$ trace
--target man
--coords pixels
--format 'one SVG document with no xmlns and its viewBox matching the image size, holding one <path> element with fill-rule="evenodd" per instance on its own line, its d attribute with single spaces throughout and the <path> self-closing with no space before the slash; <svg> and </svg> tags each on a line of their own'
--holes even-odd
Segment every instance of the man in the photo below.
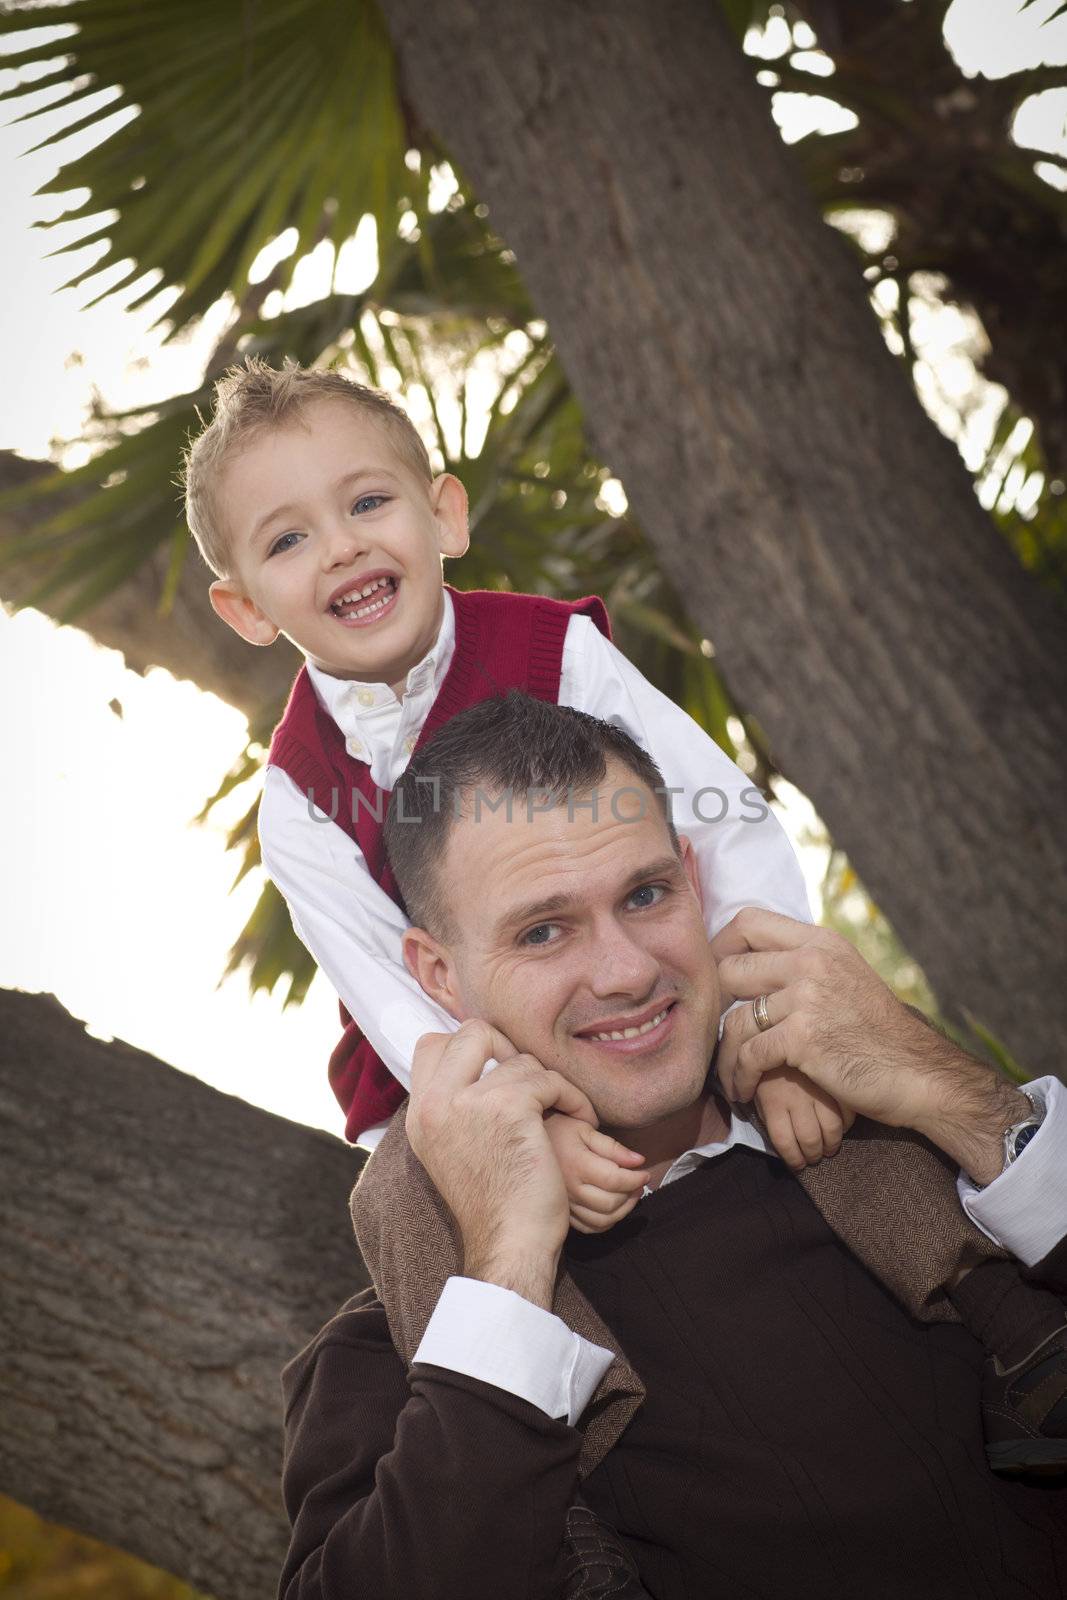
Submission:
<svg viewBox="0 0 1067 1600">
<path fill-rule="evenodd" d="M 967 1174 L 967 1207 L 1054 1288 L 1067 1290 L 1067 1197 L 1055 1191 L 1065 1146 L 1062 1094 L 1049 1084 L 1045 1124 L 1005 1172 L 1005 1133 L 1030 1119 L 1030 1101 L 907 1012 L 842 940 L 764 912 L 743 913 L 724 933 L 719 964 L 704 931 L 690 849 L 673 834 L 643 768 L 578 714 L 512 697 L 454 718 L 394 793 L 388 849 L 413 921 L 405 956 L 424 989 L 465 1025 L 420 1047 L 407 1123 L 412 1146 L 454 1217 L 465 1273 L 447 1284 L 409 1372 L 395 1352 L 383 1310 L 369 1294 L 348 1305 L 289 1370 L 285 1496 L 295 1528 L 282 1588 L 285 1596 L 558 1596 L 564 1519 L 575 1493 L 582 1413 L 609 1359 L 549 1312 L 560 1258 L 644 1380 L 647 1396 L 628 1428 L 581 1485 L 584 1498 L 625 1540 L 651 1596 L 939 1596 L 942 1600 L 1067 1594 L 1067 1531 L 1061 1496 L 989 1476 L 977 1414 L 982 1349 L 959 1324 L 915 1324 L 835 1237 L 800 1188 L 718 1096 L 709 1072 L 722 1004 L 736 996 L 763 1002 L 731 1011 L 717 1063 L 720 1078 L 746 1096 L 763 1070 L 797 1066 L 852 1111 L 924 1134 Z M 601 1236 L 567 1237 L 568 1201 L 543 1118 L 551 1110 L 592 1117 L 643 1155 L 652 1191 L 625 1221 Z M 559 756 L 577 727 L 578 764 Z M 1028 1198 L 1036 1186 L 1053 1204 L 1038 1214 Z"/>
</svg>

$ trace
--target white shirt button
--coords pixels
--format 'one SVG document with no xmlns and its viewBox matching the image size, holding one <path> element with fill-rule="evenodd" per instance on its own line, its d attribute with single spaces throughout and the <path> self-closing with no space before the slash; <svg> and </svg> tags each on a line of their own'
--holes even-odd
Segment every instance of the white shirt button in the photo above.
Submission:
<svg viewBox="0 0 1067 1600">
<path fill-rule="evenodd" d="M 345 747 L 348 754 L 354 757 L 359 757 L 363 755 L 364 747 L 360 740 L 350 736 L 346 741 Z"/>
<path fill-rule="evenodd" d="M 374 703 L 375 697 L 372 691 L 367 690 L 363 690 L 359 692 L 357 697 L 360 704 L 365 707 L 371 707 Z"/>
<path fill-rule="evenodd" d="M 413 753 L 417 741 L 415 737 L 408 737 L 404 742 L 403 749 L 409 754 Z"/>
</svg>

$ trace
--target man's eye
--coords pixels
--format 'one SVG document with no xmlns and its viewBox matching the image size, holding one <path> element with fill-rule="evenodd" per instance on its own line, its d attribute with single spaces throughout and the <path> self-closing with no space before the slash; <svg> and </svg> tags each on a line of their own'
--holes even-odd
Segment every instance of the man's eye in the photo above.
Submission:
<svg viewBox="0 0 1067 1600">
<path fill-rule="evenodd" d="M 645 896 L 652 897 L 644 899 L 640 903 L 641 907 L 646 907 L 656 903 L 668 892 L 666 886 L 661 884 L 654 884 L 641 886 L 632 892 L 631 901 L 636 901 L 638 896 Z"/>
<path fill-rule="evenodd" d="M 551 924 L 541 924 L 526 931 L 521 938 L 521 943 L 531 946 L 542 946 L 556 941 L 551 937 L 557 925 Z"/>
<path fill-rule="evenodd" d="M 289 541 L 297 541 L 302 537 L 296 530 L 285 533 L 272 543 L 268 552 L 268 559 L 278 553 L 294 547 Z"/>
<path fill-rule="evenodd" d="M 352 506 L 352 513 L 361 514 L 368 510 L 375 510 L 386 501 L 387 496 L 379 494 L 371 494 L 360 497 Z"/>
</svg>

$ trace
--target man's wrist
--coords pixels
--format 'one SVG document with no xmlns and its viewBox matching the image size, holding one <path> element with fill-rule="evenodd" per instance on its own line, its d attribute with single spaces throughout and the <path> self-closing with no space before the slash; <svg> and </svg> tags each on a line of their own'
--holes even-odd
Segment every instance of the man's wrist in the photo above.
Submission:
<svg viewBox="0 0 1067 1600">
<path fill-rule="evenodd" d="M 948 1155 L 975 1184 L 984 1187 L 999 1177 L 1004 1167 L 1004 1138 L 1008 1129 L 1031 1114 L 1033 1105 L 1021 1090 L 994 1070 L 959 1051 L 957 1064 L 939 1074 L 929 1112 L 912 1126 Z"/>
<path fill-rule="evenodd" d="M 462 1272 L 465 1277 L 496 1285 L 512 1291 L 531 1303 L 545 1310 L 551 1310 L 554 1297 L 559 1251 L 546 1250 L 540 1245 L 531 1246 L 520 1241 L 497 1243 L 490 1247 L 473 1247 L 464 1251 Z"/>
</svg>

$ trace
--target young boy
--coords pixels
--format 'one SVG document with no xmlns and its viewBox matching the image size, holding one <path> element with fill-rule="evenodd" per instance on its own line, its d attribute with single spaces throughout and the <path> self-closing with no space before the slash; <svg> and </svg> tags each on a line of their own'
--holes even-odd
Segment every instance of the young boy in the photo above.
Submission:
<svg viewBox="0 0 1067 1600">
<path fill-rule="evenodd" d="M 264 866 L 288 901 L 295 926 L 354 1018 L 331 1063 L 331 1080 L 346 1112 L 348 1137 L 373 1145 L 410 1085 L 410 1061 L 419 1036 L 456 1026 L 421 990 L 402 964 L 401 941 L 406 922 L 380 841 L 385 799 L 415 749 L 457 710 L 517 687 L 620 725 L 657 760 L 674 798 L 674 821 L 696 847 L 710 935 L 752 903 L 809 921 L 803 878 L 783 832 L 745 776 L 687 716 L 649 685 L 610 643 L 605 611 L 597 599 L 565 604 L 540 597 L 454 592 L 443 585 L 442 558 L 462 556 L 468 543 L 466 493 L 453 475 L 434 477 L 422 443 L 406 416 L 388 400 L 333 373 L 271 369 L 253 360 L 218 384 L 214 419 L 189 449 L 186 464 L 188 522 L 216 578 L 210 596 L 218 615 L 252 644 L 269 645 L 283 633 L 307 656 L 272 744 L 259 823 Z M 915 1313 L 945 1317 L 944 1285 L 969 1260 L 997 1253 L 956 1207 L 916 1208 L 916 1240 L 927 1244 L 936 1223 L 951 1242 L 951 1270 L 930 1284 L 902 1234 L 899 1195 L 841 1194 L 813 1169 L 803 1180 L 838 1234 L 869 1262 L 852 1222 L 862 1210 L 868 1235 L 874 1206 L 880 1203 L 905 1269 L 888 1280 Z M 783 1073 L 761 1084 L 756 1106 L 777 1150 L 796 1171 L 838 1149 L 844 1124 L 837 1106 L 795 1074 Z M 601 1190 L 596 1204 L 571 1208 L 576 1225 L 590 1229 L 609 1225 L 638 1202 L 643 1184 L 638 1157 L 613 1156 L 613 1190 L 603 1189 L 607 1143 L 560 1118 L 553 1133 L 572 1197 L 583 1184 Z M 1063 1315 L 1057 1303 L 1012 1282 L 1011 1312 L 974 1309 L 972 1326 L 993 1323 L 997 1349 L 1043 1342 Z M 1018 1468 L 1027 1452 L 1023 1446 L 1000 1456 Z M 617 1176 L 630 1165 L 620 1200 Z"/>
</svg>

